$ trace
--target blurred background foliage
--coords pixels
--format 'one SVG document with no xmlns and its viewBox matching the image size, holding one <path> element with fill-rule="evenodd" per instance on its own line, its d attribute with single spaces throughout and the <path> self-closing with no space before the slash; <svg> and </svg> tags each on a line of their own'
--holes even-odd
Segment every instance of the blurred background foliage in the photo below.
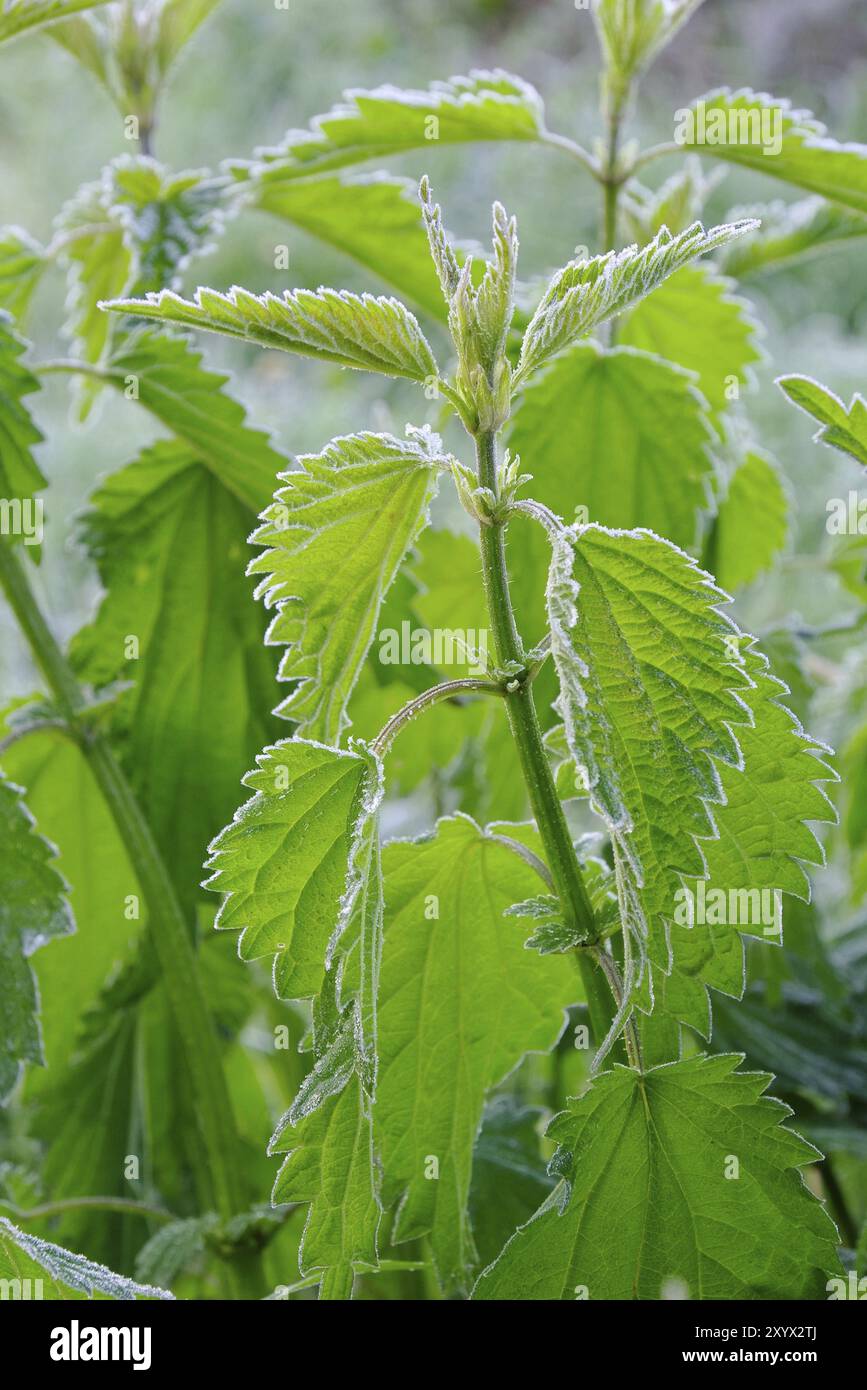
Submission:
<svg viewBox="0 0 867 1390">
<path fill-rule="evenodd" d="M 174 68 L 159 108 L 151 152 L 172 170 L 218 168 L 226 157 L 245 158 L 332 107 L 346 87 L 419 86 L 474 68 L 506 68 L 533 83 L 545 99 L 548 126 L 590 146 L 600 133 L 598 49 L 590 15 L 567 0 L 291 0 L 283 10 L 264 0 L 224 0 L 198 31 Z M 777 458 L 791 501 L 789 541 L 773 572 L 739 593 L 735 611 L 742 626 L 759 634 L 793 689 L 793 703 L 814 734 L 844 747 L 867 719 L 867 672 L 862 631 L 846 631 L 866 604 L 831 561 L 840 545 L 825 533 L 826 500 L 859 487 L 856 464 L 811 443 L 811 430 L 772 384 L 782 371 L 815 374 L 845 399 L 867 387 L 867 258 L 858 239 L 802 263 L 750 278 L 742 287 L 765 331 L 748 407 L 758 443 Z M 863 1000 L 867 987 L 861 902 L 867 885 L 849 882 L 862 839 L 858 807 L 865 792 L 863 734 L 840 799 L 847 820 L 831 837 L 831 868 L 817 880 L 822 936 L 836 954 L 817 963 L 812 909 L 789 909 L 792 960 L 759 964 L 753 982 L 762 997 L 753 1014 L 719 1006 L 714 1046 L 750 1047 L 751 1059 L 779 1071 L 778 1092 L 807 1105 L 813 1138 L 823 1142 L 823 1116 L 834 1116 L 835 1170 L 850 1211 L 848 1241 L 867 1211 L 867 1039 L 840 978 Z M 718 85 L 750 86 L 811 109 L 839 139 L 867 141 L 867 5 L 854 0 L 708 0 L 645 78 L 627 135 L 646 145 L 671 138 L 673 111 Z M 16 223 L 45 244 L 61 206 L 115 157 L 135 149 L 109 96 L 59 44 L 39 33 L 0 51 L 0 224 Z M 568 260 L 577 244 L 600 250 L 599 189 L 580 167 L 543 148 L 504 144 L 428 148 L 388 162 L 390 172 L 430 175 L 452 233 L 486 243 L 492 199 L 498 198 L 518 217 L 524 282 Z M 69 639 L 92 615 L 100 592 L 93 566 L 73 540 L 77 515 L 99 479 L 161 433 L 148 416 L 106 391 L 85 427 L 73 422 L 67 381 L 48 378 L 36 414 L 46 439 L 36 453 L 48 481 L 45 551 L 34 584 L 58 636 Z M 233 392 L 287 455 L 318 450 L 332 436 L 368 428 L 402 431 L 404 422 L 440 424 L 439 406 L 406 387 L 239 344 L 204 343 L 206 363 L 231 373 Z M 207 933 L 208 991 L 227 1037 L 251 1028 L 252 1050 L 232 1052 L 233 1090 L 249 1099 L 242 1125 L 256 1187 L 266 1201 L 273 1165 L 262 1153 L 272 1123 L 296 1089 L 303 1065 L 292 1052 L 278 1054 L 282 1070 L 265 1063 L 273 1024 L 286 1016 L 261 972 L 237 966 L 231 943 Z M 381 292 L 373 276 L 334 250 L 265 214 L 246 212 L 231 222 L 214 252 L 185 270 L 184 287 L 242 285 L 254 291 L 326 284 Z M 433 714 L 422 746 L 408 733 L 403 798 L 390 805 L 386 829 L 404 835 L 425 827 L 449 802 L 435 776 L 421 780 L 422 761 L 452 747 L 454 709 Z M 37 358 L 60 355 L 66 282 L 54 266 L 38 287 L 27 330 Z M 523 1068 L 523 1095 L 553 1106 L 580 1083 L 584 1058 L 566 1046 L 556 1055 L 554 1077 L 539 1058 Z M 704 221 L 722 221 L 732 207 L 797 195 L 755 175 L 730 167 L 712 194 Z M 5 702 L 39 687 L 30 659 L 5 607 L 0 604 L 0 682 Z M 105 1219 L 75 1232 L 91 1253 L 130 1270 L 143 1232 Z M 25 1207 L 40 1194 L 28 1177 L 33 1139 L 13 1118 L 5 1133 L 6 1191 Z M 133 1043 L 123 1000 L 113 999 L 107 1027 L 90 1017 L 91 1043 L 111 1055 Z M 160 1177 L 159 1189 L 182 1212 L 190 1206 L 185 1175 L 195 1162 L 193 1136 L 188 1153 Z M 86 1134 L 66 1134 L 50 1108 L 40 1133 L 68 1141 L 86 1172 Z M 364 1283 L 370 1297 L 406 1294 L 406 1276 L 396 1276 Z M 762 1000 L 781 997 L 785 980 L 790 1009 L 769 1029 Z M 435 525 L 461 527 L 466 520 L 445 497 L 436 504 Z M 494 790 L 480 814 L 520 814 Z M 679 163 L 666 160 L 646 170 L 646 183 L 659 185 Z M 145 1026 L 159 1032 L 162 1002 L 155 991 Z M 106 828 L 105 894 L 110 892 L 112 848 Z M 289 269 L 275 269 L 275 250 L 289 246 Z M 443 326 L 426 324 L 436 348 L 444 350 Z M 364 730 L 364 687 L 355 705 L 357 728 Z M 289 1277 L 286 1258 L 274 1262 L 273 1280 Z M 832 624 L 842 631 L 815 642 L 815 630 Z M 469 765 L 456 774 L 455 786 L 474 775 Z M 493 1252 L 502 1233 L 483 1233 Z M 821 1010 L 813 992 L 822 970 Z M 813 1020 L 815 1047 L 803 1028 Z"/>
</svg>

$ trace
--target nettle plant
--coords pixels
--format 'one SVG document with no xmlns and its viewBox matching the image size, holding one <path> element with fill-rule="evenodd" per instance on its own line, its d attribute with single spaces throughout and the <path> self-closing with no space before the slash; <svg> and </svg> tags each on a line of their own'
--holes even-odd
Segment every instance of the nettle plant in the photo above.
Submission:
<svg viewBox="0 0 867 1390">
<path fill-rule="evenodd" d="M 592 8 L 602 46 L 605 137 L 593 151 L 547 129 L 540 95 L 511 74 L 478 72 L 418 91 L 357 91 L 309 128 L 220 172 L 171 173 L 150 156 L 162 83 L 175 54 L 212 6 L 185 0 L 63 19 L 87 4 L 17 0 L 0 10 L 0 38 L 40 24 L 101 79 L 142 148 L 115 161 L 66 206 L 46 247 L 17 227 L 0 231 L 1 585 L 49 689 L 8 711 L 2 749 L 4 950 L 2 1092 L 22 1087 L 27 1139 L 47 1148 L 41 1167 L 26 1152 L 5 1175 L 0 1268 L 46 1277 L 59 1294 L 260 1296 L 279 1282 L 278 1295 L 603 1299 L 826 1297 L 840 1271 L 835 1225 L 801 1174 L 822 1155 L 783 1123 L 790 1112 L 737 1052 L 714 1053 L 711 1001 L 744 994 L 744 936 L 780 949 L 784 899 L 810 901 L 807 866 L 823 862 L 814 825 L 833 820 L 825 746 L 804 733 L 757 642 L 730 617 L 727 595 L 769 570 L 788 538 L 788 497 L 775 463 L 756 443 L 741 401 L 761 354 L 754 317 L 732 282 L 867 232 L 867 149 L 835 142 L 808 114 L 754 92 L 715 92 L 677 114 L 674 141 L 642 151 L 622 138 L 637 80 L 701 0 L 599 0 Z M 71 375 L 80 418 L 111 388 L 167 433 L 98 487 L 80 532 L 106 590 L 96 615 L 63 652 L 37 604 L 17 544 L 43 479 L 32 453 L 41 437 L 27 406 L 45 376 Z M 541 288 L 517 281 L 517 225 L 496 203 L 490 260 L 450 238 L 429 191 L 357 165 L 441 143 L 531 142 L 571 160 L 601 188 L 603 254 L 578 253 Z M 292 463 L 255 427 L 192 345 L 192 328 L 415 384 L 420 414 L 403 435 L 361 431 Z M 312 233 L 390 283 L 402 299 L 342 289 L 180 294 L 187 263 L 214 243 L 227 219 L 259 210 Z M 810 197 L 735 213 L 708 231 L 700 219 L 714 186 L 690 152 L 771 175 Z M 67 271 L 70 355 L 33 363 L 21 335 L 32 291 L 59 263 Z M 487 635 L 456 674 L 427 646 L 420 665 L 387 664 L 378 638 L 413 626 Z M 381 842 L 385 801 L 425 787 L 443 813 L 422 839 Z M 268 1209 L 263 1126 L 275 1098 L 288 1107 L 270 1149 L 285 1156 Z M 460 535 L 428 526 L 434 495 L 453 488 Z M 682 169 L 655 191 L 637 177 L 654 160 L 688 152 Z M 220 953 L 233 931 L 244 961 L 273 961 L 273 987 Z M 243 570 L 256 514 L 250 570 L 272 619 L 265 639 Z M 206 888 L 223 896 L 213 932 L 198 882 L 209 840 Z M 272 719 L 274 645 L 288 694 Z M 26 1229 L 44 1217 L 75 1255 Z M 305 1027 L 301 1056 L 283 1044 Z"/>
</svg>

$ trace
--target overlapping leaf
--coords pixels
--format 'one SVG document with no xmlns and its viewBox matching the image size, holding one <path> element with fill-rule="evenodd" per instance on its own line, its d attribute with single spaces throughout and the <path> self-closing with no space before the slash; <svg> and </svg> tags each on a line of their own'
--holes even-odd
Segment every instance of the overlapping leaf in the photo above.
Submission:
<svg viewBox="0 0 867 1390">
<path fill-rule="evenodd" d="M 761 231 L 747 241 L 731 245 L 723 254 L 723 267 L 728 274 L 738 279 L 791 264 L 838 246 L 847 245 L 867 234 L 867 216 L 848 211 L 816 195 L 793 203 L 777 201 L 772 204 L 741 209 L 731 215 L 756 217 L 761 223 Z"/>
<path fill-rule="evenodd" d="M 406 554 L 427 519 L 427 509 L 436 486 L 437 468 L 443 461 L 439 437 L 417 430 L 405 442 L 388 435 L 363 434 L 335 440 L 319 455 L 303 457 L 300 471 L 281 475 L 286 480 L 251 539 L 269 548 L 251 562 L 248 572 L 264 576 L 257 591 L 277 612 L 268 632 L 268 643 L 289 647 L 280 665 L 279 679 L 296 683 L 278 712 L 296 720 L 305 735 L 336 744 L 347 724 L 346 706 L 372 640 L 382 601 Z"/>
<path fill-rule="evenodd" d="M 752 582 L 772 565 L 775 557 L 785 546 L 788 535 L 789 502 L 778 468 L 766 454 L 753 450 L 748 453 L 731 478 L 726 496 L 720 505 L 705 563 L 724 590 L 733 591 Z"/>
<path fill-rule="evenodd" d="M 524 334 L 516 380 L 526 377 L 558 352 L 591 332 L 594 327 L 616 316 L 655 290 L 669 277 L 696 258 L 714 251 L 754 229 L 758 223 L 748 219 L 737 223 L 720 225 L 707 231 L 699 221 L 675 237 L 664 226 L 654 239 L 641 249 L 636 245 L 587 260 L 575 260 L 554 275 Z"/>
<path fill-rule="evenodd" d="M 786 182 L 862 213 L 867 213 L 867 146 L 856 143 L 841 143 L 830 137 L 825 127 L 807 111 L 794 109 L 788 101 L 746 89 L 718 89 L 697 100 L 690 109 L 690 116 L 677 136 L 679 143 L 702 154 L 731 162 Z"/>
<path fill-rule="evenodd" d="M 258 297 L 237 286 L 224 295 L 201 287 L 193 300 L 186 300 L 168 290 L 142 298 L 113 298 L 102 307 L 142 317 L 208 330 L 349 367 L 378 372 L 422 382 L 438 376 L 438 370 L 430 348 L 414 316 L 396 299 L 327 289 L 287 291 L 281 296 L 268 292 Z"/>
<path fill-rule="evenodd" d="M 758 325 L 747 302 L 733 294 L 733 283 L 703 266 L 690 266 L 682 269 L 630 313 L 621 328 L 617 342 L 652 353 L 697 373 L 699 386 L 715 415 L 720 415 L 752 380 L 752 368 L 762 357 L 758 342 Z"/>
<path fill-rule="evenodd" d="M 522 467 L 533 476 L 533 495 L 559 515 L 574 519 L 577 507 L 586 507 L 585 517 L 606 526 L 645 526 L 683 546 L 695 544 L 701 512 L 708 510 L 714 469 L 710 448 L 713 438 L 706 405 L 690 374 L 647 353 L 619 347 L 609 352 L 590 344 L 572 348 L 526 389 L 515 414 L 510 446 L 521 458 Z M 541 586 L 544 577 L 536 570 L 536 582 Z"/>
<path fill-rule="evenodd" d="M 138 1284 L 84 1257 L 17 1228 L 5 1218 L 0 1217 L 0 1273 L 5 1281 L 26 1281 L 31 1292 L 20 1296 L 54 1300 L 103 1299 L 129 1300 L 144 1299 L 172 1299 L 173 1295 L 164 1289 Z"/>
<path fill-rule="evenodd" d="M 651 62 L 699 7 L 704 0 L 593 0 L 593 12 L 601 44 L 609 66 L 616 80 L 627 81 Z"/>
<path fill-rule="evenodd" d="M 531 1220 L 516 1233 L 477 1284 L 473 1297 L 488 1300 L 662 1299 L 668 1296 L 703 1300 L 822 1299 L 828 1275 L 838 1269 L 835 1226 L 805 1184 L 799 1170 L 819 1158 L 818 1151 L 781 1123 L 791 1112 L 779 1102 L 763 1095 L 771 1077 L 737 1070 L 741 1056 L 700 1057 L 639 1073 L 621 1067 L 598 1078 L 589 1091 L 553 1121 L 548 1132 L 560 1145 L 553 1167 L 563 1182 Z"/>
<path fill-rule="evenodd" d="M 373 773 L 370 757 L 300 740 L 285 740 L 265 750 L 257 759 L 258 766 L 242 780 L 256 794 L 237 811 L 233 820 L 212 842 L 207 868 L 213 872 L 204 885 L 225 896 L 214 925 L 222 929 L 242 929 L 238 952 L 245 961 L 273 955 L 275 992 L 282 998 L 315 997 L 322 986 L 333 936 L 339 924 L 359 831 L 365 826 Z"/>
<path fill-rule="evenodd" d="M 368 91 L 348 90 L 344 101 L 327 114 L 317 117 L 309 130 L 291 130 L 279 147 L 257 151 L 253 165 L 235 165 L 240 177 L 258 162 L 282 163 L 282 177 L 305 176 L 435 143 L 444 144 L 494 140 L 539 140 L 545 130 L 541 97 L 530 84 L 506 72 L 473 70 L 469 75 L 433 83 L 424 90 L 402 89 L 388 85 Z"/>
<path fill-rule="evenodd" d="M 68 887 L 54 865 L 55 851 L 35 830 L 33 820 L 22 799 L 19 787 L 0 779 L 0 994 L 0 1103 L 6 1101 L 25 1062 L 41 1064 L 44 1060 L 39 1021 L 39 1004 L 36 984 L 28 959 L 51 939 L 72 933 L 74 926 L 67 898 Z"/>
<path fill-rule="evenodd" d="M 528 1051 L 550 1049 L 563 1029 L 565 1007 L 581 992 L 575 967 L 563 957 L 542 957 L 523 948 L 523 932 L 503 915 L 505 908 L 537 891 L 539 880 L 525 862 L 462 815 L 440 822 L 435 837 L 425 842 L 386 845 L 383 857 L 387 913 L 380 996 L 380 1082 L 375 1113 L 376 1141 L 383 1159 L 386 1202 L 400 1200 L 392 1239 L 404 1241 L 430 1232 L 433 1257 L 441 1279 L 448 1287 L 463 1285 L 476 1258 L 467 1207 L 472 1167 L 472 1153 L 488 1090 L 508 1074 Z"/>
<path fill-rule="evenodd" d="M 332 245 L 395 287 L 403 297 L 438 319 L 444 316 L 444 306 L 420 216 L 416 186 L 411 180 L 395 178 L 380 174 L 341 178 L 333 175 L 298 180 L 293 169 L 286 171 L 283 165 L 264 165 L 246 187 L 253 206 L 276 216 Z"/>
</svg>

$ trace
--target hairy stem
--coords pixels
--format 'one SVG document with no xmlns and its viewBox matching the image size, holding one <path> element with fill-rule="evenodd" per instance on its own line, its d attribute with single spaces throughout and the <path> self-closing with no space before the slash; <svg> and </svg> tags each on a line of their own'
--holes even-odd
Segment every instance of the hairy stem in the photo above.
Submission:
<svg viewBox="0 0 867 1390">
<path fill-rule="evenodd" d="M 84 696 L 34 597 L 21 565 L 10 544 L 0 544 L 0 584 L 61 712 L 71 728 L 80 730 L 79 743 L 116 825 L 145 898 L 150 930 L 175 1026 L 189 1072 L 203 1143 L 207 1152 L 211 1197 L 218 1213 L 226 1219 L 244 1209 L 244 1194 L 239 1155 L 240 1146 L 220 1058 L 218 1040 L 201 983 L 194 944 L 172 883 L 150 829 L 124 773 L 99 730 L 83 727 L 79 717 L 87 710 Z"/>
<path fill-rule="evenodd" d="M 483 679 L 467 678 L 445 682 L 429 689 L 402 707 L 386 724 L 371 744 L 372 751 L 381 757 L 386 754 L 394 739 L 407 724 L 426 709 L 437 703 L 465 693 L 485 693 L 500 696 L 504 693 L 498 685 Z"/>
<path fill-rule="evenodd" d="M 529 680 L 509 681 L 505 691 L 507 713 L 533 812 L 544 846 L 555 889 L 567 919 L 592 937 L 595 931 L 594 916 L 545 750 Z M 496 523 L 480 527 L 483 577 L 489 615 L 499 662 L 524 664 L 524 653 L 516 625 L 509 588 L 503 523 Z M 595 1037 L 601 1042 L 610 1027 L 612 1012 L 602 980 L 584 955 L 579 962 Z M 479 483 L 497 495 L 496 438 L 493 431 L 482 431 L 475 437 Z"/>
</svg>

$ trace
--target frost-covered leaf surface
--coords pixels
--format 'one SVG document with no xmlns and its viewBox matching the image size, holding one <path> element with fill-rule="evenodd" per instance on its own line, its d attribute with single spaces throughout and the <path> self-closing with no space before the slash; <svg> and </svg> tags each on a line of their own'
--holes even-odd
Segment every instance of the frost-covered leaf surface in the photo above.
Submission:
<svg viewBox="0 0 867 1390">
<path fill-rule="evenodd" d="M 108 0 L 0 0 L 0 42 L 13 38 L 20 34 L 60 21 L 72 15 L 104 5 Z"/>
<path fill-rule="evenodd" d="M 0 1275 L 6 1280 L 28 1281 L 31 1289 L 36 1286 L 41 1292 L 31 1292 L 29 1297 L 63 1301 L 94 1298 L 119 1300 L 154 1299 L 173 1299 L 173 1294 L 163 1289 L 137 1283 L 75 1253 L 15 1227 L 9 1220 L 0 1216 Z"/>
<path fill-rule="evenodd" d="M 761 222 L 761 230 L 749 239 L 728 247 L 722 256 L 724 272 L 736 278 L 743 278 L 797 262 L 837 246 L 844 246 L 867 234 L 867 216 L 849 211 L 817 195 L 791 203 L 780 201 L 739 210 L 731 216 L 752 216 Z"/>
<path fill-rule="evenodd" d="M 441 1279 L 447 1287 L 464 1286 L 476 1259 L 467 1207 L 472 1170 L 472 1154 L 488 1090 L 512 1071 L 526 1052 L 551 1049 L 564 1029 L 565 1007 L 580 994 L 580 980 L 572 962 L 524 950 L 521 926 L 503 916 L 506 907 L 537 892 L 539 880 L 529 865 L 462 815 L 440 822 L 435 836 L 426 841 L 386 845 L 384 855 L 386 926 L 380 993 L 380 1080 L 375 1115 L 375 1138 L 384 1166 L 384 1201 L 398 1204 L 393 1240 L 402 1241 L 429 1233 L 434 1261 Z"/>
<path fill-rule="evenodd" d="M 654 59 L 702 4 L 704 0 L 593 0 L 592 9 L 602 47 L 611 70 L 620 80 L 633 76 Z"/>
<path fill-rule="evenodd" d="M 72 933 L 74 927 L 67 897 L 68 887 L 54 865 L 55 851 L 36 830 L 32 818 L 22 801 L 20 788 L 0 779 L 0 965 L 0 1104 L 7 1099 L 25 1062 L 41 1064 L 44 1060 L 38 1016 L 39 1008 L 37 988 L 28 958 L 52 939 Z"/>
<path fill-rule="evenodd" d="M 257 151 L 258 160 L 269 164 L 280 161 L 283 177 L 304 176 L 424 146 L 432 140 L 442 144 L 505 140 L 537 141 L 545 130 L 541 97 L 529 83 L 504 71 L 473 70 L 468 76 L 459 76 L 416 90 L 387 85 L 367 91 L 354 89 L 346 93 L 344 101 L 327 114 L 317 117 L 309 130 L 290 130 L 281 146 Z M 236 166 L 241 175 L 250 166 Z"/>
<path fill-rule="evenodd" d="M 32 420 L 24 398 L 38 389 L 38 381 L 21 359 L 26 346 L 15 332 L 8 314 L 0 312 L 0 427 L 4 447 L 0 453 L 0 494 L 7 499 L 26 499 L 45 486 L 45 480 L 33 457 L 33 448 L 43 437 Z"/>
<path fill-rule="evenodd" d="M 826 128 L 808 111 L 794 109 L 789 101 L 746 89 L 718 89 L 696 100 L 691 109 L 695 116 L 678 135 L 679 142 L 701 154 L 735 163 L 861 212 L 867 212 L 867 146 L 854 142 L 841 143 L 830 137 Z"/>
<path fill-rule="evenodd" d="M 699 388 L 716 415 L 724 411 L 752 381 L 752 367 L 762 359 L 758 341 L 758 325 L 747 302 L 735 294 L 733 283 L 703 266 L 688 266 L 679 271 L 628 315 L 618 336 L 618 343 L 652 353 L 697 373 Z"/>
<path fill-rule="evenodd" d="M 780 378 L 778 383 L 791 401 L 821 425 L 816 440 L 847 454 L 857 462 L 867 467 L 867 401 L 859 394 L 855 395 L 849 407 L 831 391 L 809 377 L 794 375 Z"/>
<path fill-rule="evenodd" d="M 654 1069 L 643 1075 L 622 1067 L 598 1077 L 586 1094 L 553 1121 L 548 1132 L 560 1145 L 552 1168 L 563 1180 L 553 1195 L 515 1235 L 477 1284 L 473 1297 L 490 1300 L 658 1299 L 675 1296 L 699 1300 L 823 1299 L 829 1273 L 838 1269 L 835 1226 L 803 1181 L 800 1169 L 816 1160 L 817 1151 L 784 1124 L 789 1108 L 763 1094 L 771 1078 L 767 1074 L 738 1071 L 741 1056 L 697 1057 Z"/>
<path fill-rule="evenodd" d="M 323 982 L 328 947 L 338 922 L 351 858 L 371 774 L 370 760 L 358 753 L 337 750 L 303 740 L 284 740 L 260 754 L 257 767 L 242 780 L 255 793 L 212 843 L 207 887 L 226 895 L 214 924 L 221 929 L 243 929 L 238 949 L 244 961 L 274 955 L 274 984 L 279 997 L 300 998 L 317 995 Z"/>
<path fill-rule="evenodd" d="M 590 343 L 571 349 L 525 389 L 514 417 L 510 446 L 520 456 L 522 469 L 533 475 L 533 496 L 570 522 L 579 506 L 587 509 L 582 518 L 599 524 L 629 528 L 643 525 L 685 547 L 696 542 L 700 514 L 708 509 L 714 468 L 710 450 L 713 440 L 706 404 L 689 373 L 647 353 L 620 347 L 608 352 Z"/>
<path fill-rule="evenodd" d="M 664 226 L 654 239 L 641 249 L 636 245 L 590 259 L 574 260 L 554 275 L 524 334 L 517 378 L 526 377 L 558 352 L 591 332 L 595 327 L 616 316 L 651 293 L 684 266 L 698 257 L 712 252 L 754 229 L 758 223 L 748 219 L 737 223 L 720 225 L 707 231 L 699 221 L 674 237 Z"/>
<path fill-rule="evenodd" d="M 749 452 L 732 477 L 716 518 L 711 551 L 706 562 L 723 590 L 732 591 L 752 582 L 771 567 L 776 556 L 785 546 L 788 535 L 789 500 L 778 469 L 767 455 L 754 450 Z"/>
<path fill-rule="evenodd" d="M 428 431 L 415 431 L 404 441 L 388 435 L 363 434 L 334 440 L 321 454 L 301 458 L 299 471 L 281 475 L 284 482 L 251 540 L 268 548 L 250 563 L 249 573 L 262 576 L 257 592 L 276 613 L 268 631 L 268 643 L 287 646 L 278 677 L 294 685 L 278 712 L 297 721 L 304 735 L 336 744 L 347 725 L 346 706 L 375 633 L 381 603 L 405 556 L 427 520 L 428 507 L 436 487 L 437 469 L 445 463 L 439 438 Z"/>
<path fill-rule="evenodd" d="M 189 327 L 200 328 L 349 367 L 368 370 L 422 382 L 438 376 L 438 370 L 430 348 L 414 316 L 396 299 L 329 289 L 285 291 L 281 296 L 270 292 L 257 296 L 237 286 L 224 294 L 200 287 L 191 301 L 169 291 L 148 294 L 144 299 L 112 297 L 103 308 Z"/>
</svg>

